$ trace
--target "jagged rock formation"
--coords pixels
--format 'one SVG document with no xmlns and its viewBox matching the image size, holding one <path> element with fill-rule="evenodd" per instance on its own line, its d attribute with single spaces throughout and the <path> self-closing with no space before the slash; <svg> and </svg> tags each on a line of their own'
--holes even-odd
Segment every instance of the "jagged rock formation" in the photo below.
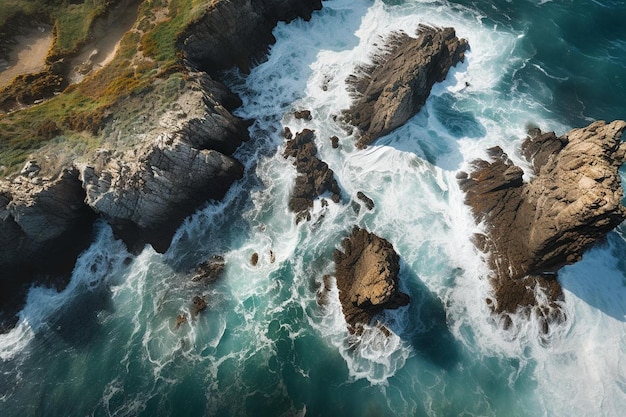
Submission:
<svg viewBox="0 0 626 417">
<path fill-rule="evenodd" d="M 216 1 L 209 5 L 207 12 L 198 22 L 190 26 L 181 37 L 181 48 L 185 53 L 185 57 L 192 66 L 199 68 L 212 74 L 216 71 L 224 70 L 236 66 L 247 72 L 252 65 L 264 56 L 267 46 L 275 42 L 272 31 L 279 21 L 288 22 L 299 17 L 309 20 L 314 10 L 318 10 L 322 8 L 321 0 L 238 0 L 234 1 Z"/>
<path fill-rule="evenodd" d="M 230 156 L 241 143 L 248 138 L 247 124 L 229 113 L 242 102 L 222 84 L 207 75 L 189 73 L 187 82 L 197 93 L 189 98 L 198 109 L 204 105 L 204 114 L 200 117 L 181 113 L 173 119 L 167 115 L 159 120 L 160 125 L 138 140 L 129 132 L 116 132 L 119 137 L 128 137 L 130 150 L 98 150 L 91 161 L 68 168 L 73 180 L 72 193 L 65 192 L 63 186 L 53 186 L 37 172 L 28 180 L 22 178 L 0 184 L 0 250 L 0 289 L 2 296 L 0 307 L 8 314 L 9 299 L 21 305 L 23 292 L 19 294 L 12 288 L 28 288 L 33 278 L 21 269 L 21 261 L 37 259 L 42 271 L 54 273 L 55 267 L 66 263 L 66 254 L 73 264 L 78 253 L 70 249 L 80 242 L 87 244 L 91 236 L 91 224 L 95 217 L 94 210 L 110 223 L 116 235 L 125 241 L 130 250 L 137 251 L 149 242 L 159 251 L 165 251 L 183 219 L 208 200 L 221 198 L 233 182 L 242 176 L 242 165 Z M 266 52 L 266 47 L 275 40 L 271 32 L 278 21 L 288 21 L 298 17 L 309 18 L 313 10 L 321 8 L 321 0 L 296 1 L 292 0 L 232 1 L 212 1 L 203 17 L 178 37 L 178 45 L 185 54 L 186 63 L 213 75 L 236 64 L 246 69 Z M 20 186 L 20 181 L 32 181 L 33 187 Z M 7 265 L 21 272 L 13 276 Z M 52 262 L 48 265 L 42 261 L 44 256 Z"/>
<path fill-rule="evenodd" d="M 209 147 L 216 146 L 223 150 L 234 149 L 248 136 L 242 122 L 230 114 L 206 89 L 203 99 L 206 104 L 204 117 L 192 119 L 177 131 L 162 134 L 154 140 L 120 154 L 101 149 L 92 162 L 80 167 L 81 177 L 86 194 L 86 202 L 110 223 L 117 237 L 122 238 L 132 252 L 140 251 L 149 242 L 158 252 L 164 252 L 169 246 L 172 236 L 183 220 L 207 200 L 222 198 L 234 181 L 242 177 L 244 169 L 238 161 Z M 203 78 L 203 87 L 209 85 L 207 78 Z M 220 88 L 218 94 L 225 94 Z"/>
<path fill-rule="evenodd" d="M 361 191 L 357 191 L 357 198 L 361 201 L 362 201 L 366 208 L 370 211 L 374 209 L 375 205 L 374 201 L 366 195 Z"/>
<path fill-rule="evenodd" d="M 490 260 L 496 276 L 493 281 L 496 297 L 494 308 L 497 312 L 514 312 L 521 307 L 537 304 L 534 293 L 536 285 L 540 285 L 552 301 L 561 297 L 561 290 L 554 273 L 562 266 L 576 262 L 582 257 L 583 252 L 623 221 L 626 217 L 626 209 L 621 205 L 622 191 L 618 169 L 625 160 L 626 145 L 619 140 L 626 127 L 626 122 L 616 121 L 609 124 L 596 122 L 584 128 L 576 129 L 558 138 L 554 133 L 541 134 L 538 130 L 533 131 L 523 144 L 522 151 L 532 164 L 535 177 L 527 184 L 522 179 L 523 171 L 513 164 L 499 147 L 490 149 L 491 162 L 480 160 L 473 162 L 474 171 L 468 176 L 465 172 L 458 175 L 461 187 L 466 193 L 466 202 L 472 209 L 477 221 L 487 223 L 487 235 L 477 236 L 476 244 L 491 254 Z"/>
<path fill-rule="evenodd" d="M 68 275 L 72 270 L 77 256 L 91 241 L 91 228 L 96 216 L 83 202 L 85 193 L 78 178 L 78 171 L 72 168 L 63 170 L 56 178 L 42 178 L 38 176 L 38 164 L 29 161 L 21 174 L 8 181 L 0 182 L 0 305 L 6 314 L 5 318 L 0 311 L 0 322 L 11 321 L 12 313 L 21 307 L 22 298 L 32 281 L 45 282 L 45 275 Z"/>
<path fill-rule="evenodd" d="M 360 130 L 361 136 L 357 143 L 358 147 L 364 147 L 402 125 L 419 111 L 427 99 L 434 84 L 443 81 L 451 67 L 464 60 L 464 54 L 468 47 L 466 39 L 458 39 L 453 28 L 436 28 L 420 25 L 417 32 L 418 38 L 413 38 L 404 33 L 393 34 L 387 41 L 386 51 L 379 56 L 373 57 L 373 63 L 359 68 L 356 75 L 349 77 L 347 81 L 354 90 L 355 100 L 351 107 L 345 113 L 346 120 Z"/>
<path fill-rule="evenodd" d="M 399 257 L 390 242 L 371 233 L 355 226 L 350 236 L 344 239 L 342 243 L 343 251 L 335 250 L 334 257 L 336 269 L 336 281 L 344 315 L 351 331 L 359 332 L 360 325 L 370 323 L 374 315 L 385 309 L 392 309 L 407 305 L 409 301 L 409 296 L 401 292 L 398 287 Z"/>
<path fill-rule="evenodd" d="M 310 211 L 316 198 L 327 192 L 331 193 L 333 202 L 340 202 L 340 189 L 334 177 L 334 173 L 325 162 L 320 160 L 317 156 L 317 148 L 314 142 L 315 135 L 313 130 L 305 129 L 297 134 L 292 139 L 288 139 L 283 155 L 286 158 L 291 157 L 295 158 L 294 165 L 298 173 L 293 191 L 289 201 L 289 209 L 296 214 L 296 223 L 304 219 L 310 220 Z M 286 129 L 286 137 L 290 137 L 291 133 Z"/>
</svg>

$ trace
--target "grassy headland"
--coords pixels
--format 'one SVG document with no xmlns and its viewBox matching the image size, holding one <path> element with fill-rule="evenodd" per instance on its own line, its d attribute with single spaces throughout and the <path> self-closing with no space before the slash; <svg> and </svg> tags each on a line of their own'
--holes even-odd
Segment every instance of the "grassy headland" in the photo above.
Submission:
<svg viewBox="0 0 626 417">
<path fill-rule="evenodd" d="M 0 101 L 9 97 L 21 94 L 39 83 L 59 89 L 43 102 L 14 111 L 0 111 L 0 166 L 4 166 L 4 175 L 18 170 L 29 154 L 47 144 L 55 143 L 55 151 L 62 151 L 64 143 L 73 149 L 91 150 L 104 140 L 101 131 L 107 120 L 141 114 L 145 104 L 177 99 L 176 94 L 163 97 L 163 90 L 185 82 L 185 72 L 177 46 L 178 37 L 190 23 L 198 19 L 212 0 L 136 0 L 86 0 L 80 4 L 74 4 L 69 0 L 8 0 L 0 3 L 0 32 L 7 31 L 16 17 L 51 22 L 54 27 L 54 42 L 48 57 L 49 68 L 42 73 L 20 76 L 9 86 L 0 92 Z M 138 5 L 137 20 L 131 29 L 120 40 L 115 57 L 102 68 L 86 76 L 80 83 L 67 86 L 66 76 L 72 69 L 59 62 L 59 58 L 70 58 L 84 45 L 91 41 L 94 24 L 121 3 Z M 129 105 L 138 109 L 129 109 Z"/>
</svg>

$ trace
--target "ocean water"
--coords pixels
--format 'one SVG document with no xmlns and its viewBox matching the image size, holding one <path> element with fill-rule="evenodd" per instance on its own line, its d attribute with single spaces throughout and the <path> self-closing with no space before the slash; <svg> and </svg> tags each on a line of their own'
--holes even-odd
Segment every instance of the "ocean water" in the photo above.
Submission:
<svg viewBox="0 0 626 417">
<path fill-rule="evenodd" d="M 236 154 L 246 165 L 246 175 L 221 202 L 201 209 L 181 226 L 168 253 L 160 255 L 148 248 L 135 258 L 129 255 L 104 223 L 97 224 L 97 240 L 79 259 L 69 286 L 61 293 L 45 288 L 32 288 L 16 329 L 0 337 L 0 416 L 619 416 L 626 410 L 626 231 L 622 225 L 574 265 L 563 268 L 559 278 L 564 288 L 567 320 L 544 333 L 533 318 L 515 317 L 508 331 L 492 316 L 484 300 L 491 295 L 486 264 L 469 240 L 477 230 L 454 177 L 490 146 L 499 145 L 522 167 L 528 167 L 518 154 L 527 124 L 562 133 L 596 119 L 626 118 L 626 5 L 620 1 L 399 1 L 329 0 L 310 20 L 278 25 L 268 59 L 246 76 L 232 72 L 225 77 L 245 103 L 237 114 L 254 120 L 250 140 Z M 414 31 L 419 23 L 453 27 L 472 45 L 465 62 L 451 71 L 446 81 L 436 86 L 422 111 L 402 127 L 363 150 L 354 149 L 354 139 L 333 118 L 351 103 L 344 79 L 366 59 L 392 30 Z M 395 332 L 390 338 L 371 328 L 358 338 L 348 335 L 335 292 L 327 309 L 316 304 L 316 291 L 325 274 L 333 274 L 332 253 L 355 223 L 391 241 L 401 257 L 401 284 L 412 303 L 381 318 Z M 296 173 L 290 162 L 282 157 L 282 129 L 314 129 L 321 158 L 332 168 L 343 191 L 341 204 L 315 204 L 311 221 L 297 225 L 286 204 Z M 223 254 L 227 264 L 224 276 L 212 284 L 192 283 L 193 266 L 215 254 Z M 375 201 L 374 211 L 352 209 L 357 191 L 362 191 Z M 193 318 L 191 299 L 197 294 L 206 298 L 208 308 Z M 313 121 L 294 120 L 293 110 L 311 109 Z M 340 150 L 331 149 L 330 136 L 340 137 Z M 177 315 L 186 313 L 189 321 L 176 328 Z M 259 263 L 252 267 L 249 257 L 257 252 Z"/>
</svg>

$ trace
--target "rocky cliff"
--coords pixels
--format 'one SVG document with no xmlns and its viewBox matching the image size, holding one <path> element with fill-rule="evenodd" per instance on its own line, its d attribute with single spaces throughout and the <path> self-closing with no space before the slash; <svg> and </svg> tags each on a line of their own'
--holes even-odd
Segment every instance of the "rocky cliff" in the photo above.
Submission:
<svg viewBox="0 0 626 417">
<path fill-rule="evenodd" d="M 174 129 L 123 153 L 102 149 L 97 152 L 91 163 L 80 165 L 81 178 L 86 194 L 86 203 L 109 222 L 117 236 L 123 239 L 131 251 L 138 252 L 149 242 L 157 251 L 164 252 L 168 248 L 173 235 L 184 219 L 205 202 L 212 199 L 221 199 L 234 181 L 243 176 L 243 166 L 229 155 L 248 137 L 245 124 L 229 112 L 218 100 L 234 102 L 238 97 L 228 97 L 223 86 L 204 75 L 200 75 L 198 81 L 202 88 L 192 89 L 188 94 L 197 95 L 198 106 L 204 105 L 204 115 L 184 120 L 179 129 Z"/>
<path fill-rule="evenodd" d="M 92 223 L 97 213 L 111 224 L 117 236 L 123 239 L 131 250 L 138 251 L 148 242 L 160 251 L 166 250 L 173 234 L 184 218 L 208 200 L 221 198 L 233 182 L 242 176 L 242 165 L 230 156 L 248 136 L 246 123 L 230 114 L 242 102 L 217 80 L 208 76 L 235 65 L 246 69 L 265 53 L 267 46 L 274 41 L 271 32 L 278 21 L 310 17 L 313 10 L 321 8 L 321 1 L 267 0 L 253 2 L 249 0 L 211 1 L 204 15 L 177 38 L 179 47 L 183 49 L 186 63 L 208 74 L 188 72 L 186 98 L 197 111 L 175 114 L 165 113 L 157 123 L 161 126 L 138 138 L 132 131 L 115 131 L 119 139 L 110 142 L 130 141 L 121 150 L 114 147 L 98 150 L 89 161 L 67 166 L 60 177 L 53 180 L 42 178 L 43 173 L 33 172 L 0 183 L 0 219 L 3 223 L 0 232 L 0 291 L 4 297 L 0 305 L 5 310 L 10 303 L 20 306 L 23 294 L 15 294 L 14 287 L 27 288 L 36 277 L 24 265 L 39 256 L 45 256 L 49 263 L 40 263 L 42 271 L 54 273 L 60 263 L 71 269 L 78 253 L 89 241 Z M 68 255 L 62 259 L 54 254 Z"/>
<path fill-rule="evenodd" d="M 626 127 L 624 120 L 610 123 L 596 122 L 558 137 L 553 133 L 532 132 L 522 146 L 522 151 L 532 164 L 534 176 L 527 184 L 523 181 L 521 169 L 513 164 L 499 147 L 490 150 L 491 161 L 475 160 L 471 174 L 459 173 L 460 186 L 466 193 L 466 202 L 472 209 L 477 221 L 487 224 L 487 233 L 476 238 L 479 247 L 490 253 L 491 264 L 495 273 L 494 286 L 496 297 L 494 309 L 498 311 L 514 312 L 521 307 L 537 304 L 535 290 L 538 284 L 553 302 L 562 295 L 556 277 L 558 269 L 581 259 L 583 252 L 626 219 L 626 209 L 621 205 L 622 192 L 619 168 L 625 160 L 626 146 L 620 139 Z"/>
<path fill-rule="evenodd" d="M 336 280 L 343 312 L 351 332 L 359 332 L 363 324 L 369 324 L 374 316 L 386 309 L 394 309 L 409 304 L 409 296 L 401 292 L 398 287 L 399 257 L 390 242 L 371 233 L 355 226 L 350 236 L 344 239 L 342 243 L 343 251 L 336 250 L 334 255 L 336 271 Z"/>
<path fill-rule="evenodd" d="M 190 26 L 181 38 L 181 47 L 189 64 L 212 74 L 218 71 L 237 66 L 245 72 L 266 54 L 268 45 L 275 43 L 272 31 L 279 21 L 289 22 L 299 17 L 309 20 L 314 10 L 318 10 L 322 8 L 321 0 L 238 0 L 236 1 L 214 1 L 202 19 Z"/>
<path fill-rule="evenodd" d="M 373 57 L 373 63 L 359 68 L 357 74 L 350 77 L 347 81 L 354 90 L 355 101 L 345 113 L 347 121 L 357 127 L 361 134 L 356 146 L 364 147 L 378 138 L 387 134 L 402 125 L 419 111 L 427 99 L 434 84 L 443 81 L 451 67 L 464 60 L 464 53 L 469 48 L 466 40 L 457 38 L 453 28 L 437 28 L 420 25 L 415 39 L 404 33 L 393 34 L 387 41 L 386 53 Z"/>
<path fill-rule="evenodd" d="M 0 184 L 0 307 L 0 328 L 12 322 L 12 314 L 20 307 L 22 298 L 25 294 L 32 280 L 48 284 L 50 276 L 66 276 L 72 271 L 75 259 L 81 251 L 85 249 L 90 242 L 91 228 L 96 216 L 84 203 L 85 193 L 78 178 L 78 171 L 73 168 L 64 169 L 61 173 L 53 178 L 37 176 L 39 168 L 34 162 L 29 162 L 22 173 L 11 180 Z"/>
</svg>

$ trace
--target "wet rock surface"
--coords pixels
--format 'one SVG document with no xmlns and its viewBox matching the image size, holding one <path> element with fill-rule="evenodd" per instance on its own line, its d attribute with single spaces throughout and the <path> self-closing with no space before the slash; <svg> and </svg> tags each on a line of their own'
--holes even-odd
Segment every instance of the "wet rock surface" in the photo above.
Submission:
<svg viewBox="0 0 626 417">
<path fill-rule="evenodd" d="M 490 262 L 495 274 L 493 281 L 496 299 L 493 307 L 496 312 L 514 312 L 521 308 L 538 304 L 535 294 L 538 288 L 547 295 L 551 307 L 563 297 L 556 275 L 560 267 L 579 261 L 584 252 L 626 218 L 626 209 L 621 205 L 622 191 L 618 169 L 625 160 L 626 146 L 619 140 L 626 127 L 626 122 L 616 121 L 609 124 L 600 121 L 558 137 L 553 133 L 543 133 L 534 129 L 522 146 L 522 152 L 532 163 L 534 177 L 527 183 L 523 181 L 521 169 L 513 164 L 500 148 L 489 149 L 490 161 L 474 161 L 472 174 L 460 173 L 458 177 L 461 187 L 466 193 L 466 203 L 471 207 L 477 222 L 486 222 L 488 234 L 476 236 L 475 242 L 479 248 L 490 253 Z"/>
<path fill-rule="evenodd" d="M 185 53 L 185 57 L 191 65 L 209 72 L 224 70 L 236 66 L 247 72 L 255 61 L 262 59 L 269 45 L 276 42 L 272 32 L 278 21 L 288 22 L 297 18 L 310 19 L 312 12 L 322 8 L 321 0 L 235 0 L 231 1 L 216 1 L 208 7 L 207 12 L 198 22 L 190 26 L 186 33 L 181 36 L 181 48 Z"/>
<path fill-rule="evenodd" d="M 222 256 L 216 255 L 207 260 L 201 263 L 197 266 L 194 272 L 192 279 L 193 282 L 197 282 L 210 283 L 216 281 L 220 277 L 224 270 L 226 265 L 225 260 Z"/>
<path fill-rule="evenodd" d="M 340 202 L 340 189 L 332 171 L 325 162 L 317 158 L 318 151 L 314 141 L 315 137 L 314 131 L 305 129 L 288 140 L 283 155 L 286 158 L 292 157 L 298 174 L 289 202 L 289 209 L 296 214 L 296 223 L 305 220 L 310 220 L 310 211 L 313 207 L 314 200 L 325 193 L 330 193 L 334 202 Z M 286 137 L 291 137 L 291 132 L 286 132 Z"/>
<path fill-rule="evenodd" d="M 417 31 L 417 39 L 404 33 L 393 34 L 386 42 L 385 52 L 373 57 L 373 63 L 357 68 L 356 74 L 348 78 L 347 82 L 353 88 L 355 100 L 349 109 L 344 114 L 347 121 L 359 129 L 361 136 L 357 143 L 357 147 L 364 147 L 404 124 L 408 119 L 417 114 L 427 99 L 434 84 L 445 79 L 451 67 L 464 60 L 464 53 L 469 47 L 466 40 L 457 38 L 453 28 L 438 28 L 420 25 Z"/>
</svg>

